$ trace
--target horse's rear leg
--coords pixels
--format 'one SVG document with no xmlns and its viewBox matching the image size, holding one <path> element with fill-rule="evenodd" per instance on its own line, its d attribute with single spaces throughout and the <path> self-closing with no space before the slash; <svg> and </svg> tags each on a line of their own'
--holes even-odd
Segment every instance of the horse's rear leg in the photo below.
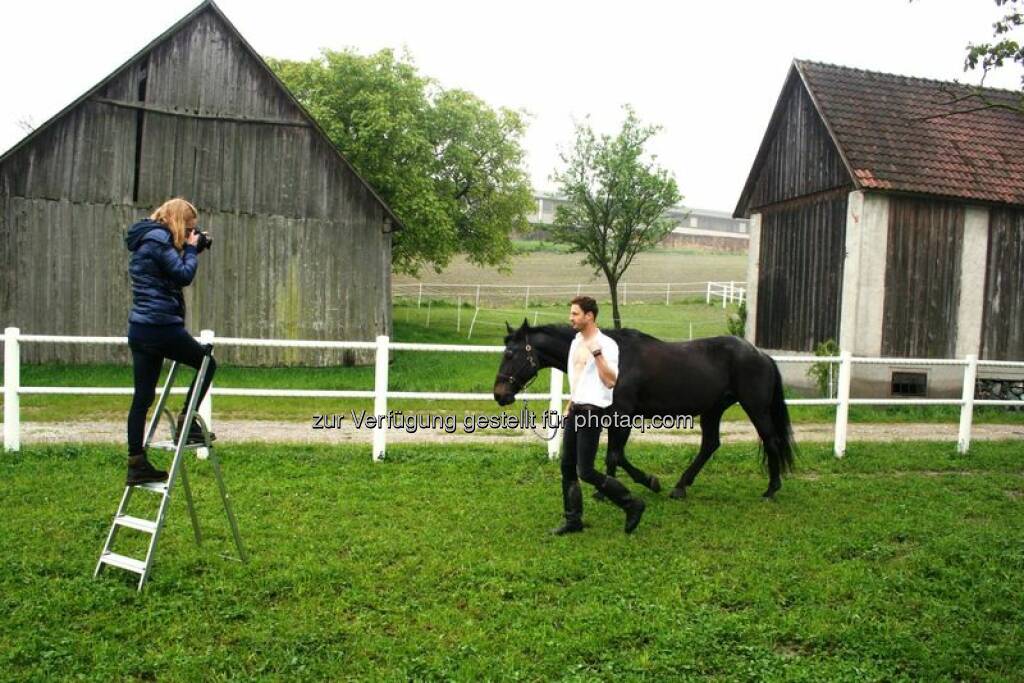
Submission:
<svg viewBox="0 0 1024 683">
<path fill-rule="evenodd" d="M 691 486 L 702 468 L 720 445 L 720 422 L 724 409 L 717 408 L 701 415 L 701 424 L 702 438 L 700 450 L 669 495 L 672 498 L 678 499 L 686 497 L 686 488 Z"/>
<path fill-rule="evenodd" d="M 614 477 L 618 466 L 622 466 L 634 482 L 646 487 L 657 494 L 662 488 L 656 476 L 651 475 L 636 467 L 626 459 L 624 449 L 631 432 L 631 427 L 609 427 L 608 432 L 608 444 L 605 461 L 607 475 Z M 595 491 L 594 498 L 600 500 L 605 497 L 599 491 Z"/>
<path fill-rule="evenodd" d="M 764 499 L 772 499 L 777 491 L 781 489 L 782 485 L 780 459 L 777 452 L 780 446 L 777 431 L 772 421 L 770 413 L 766 410 L 753 413 L 748 413 L 762 441 L 766 454 L 765 460 L 769 471 L 769 484 L 763 495 Z"/>
</svg>

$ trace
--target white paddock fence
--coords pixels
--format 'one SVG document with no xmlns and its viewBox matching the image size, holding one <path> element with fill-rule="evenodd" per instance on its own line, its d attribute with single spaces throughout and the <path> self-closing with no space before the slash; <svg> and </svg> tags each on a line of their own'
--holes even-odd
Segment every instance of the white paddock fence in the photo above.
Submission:
<svg viewBox="0 0 1024 683">
<path fill-rule="evenodd" d="M 979 360 L 975 354 L 957 359 L 863 358 L 843 351 L 839 356 L 774 356 L 776 363 L 808 363 L 835 362 L 839 364 L 838 389 L 836 398 L 788 399 L 787 405 L 836 405 L 834 451 L 835 457 L 843 457 L 846 450 L 849 407 L 853 405 L 954 405 L 961 406 L 957 449 L 962 455 L 969 451 L 974 406 L 1023 406 L 1024 400 L 977 400 L 973 396 L 979 366 L 1024 368 L 1024 362 Z M 503 346 L 450 345 L 393 342 L 386 336 L 378 336 L 375 342 L 258 339 L 225 337 L 217 338 L 212 330 L 202 330 L 199 342 L 222 345 L 330 349 L 359 349 L 375 351 L 375 380 L 373 390 L 294 390 L 243 388 L 211 388 L 199 410 L 212 429 L 212 395 L 230 396 L 326 398 L 374 398 L 374 416 L 388 415 L 387 399 L 422 399 L 448 401 L 493 401 L 491 393 L 429 392 L 390 391 L 388 386 L 389 354 L 394 351 L 502 354 Z M 963 389 L 961 399 L 922 399 L 850 398 L 852 367 L 854 363 L 886 365 L 944 365 L 964 367 Z M 0 338 L 4 345 L 4 416 L 3 429 L 5 450 L 20 450 L 20 396 L 38 394 L 63 395 L 132 395 L 133 387 L 104 387 L 22 386 L 20 382 L 20 344 L 30 343 L 127 344 L 127 337 L 66 336 L 21 334 L 18 328 L 9 327 Z M 552 368 L 549 392 L 544 394 L 520 394 L 518 398 L 548 402 L 549 410 L 561 414 L 562 402 L 570 398 L 563 393 L 563 373 Z M 384 419 L 379 421 L 372 434 L 372 457 L 377 462 L 385 457 L 387 432 Z M 548 440 L 548 453 L 553 459 L 558 455 L 560 439 Z M 174 388 L 174 393 L 186 393 L 186 388 Z"/>
<path fill-rule="evenodd" d="M 472 304 L 474 308 L 481 309 L 481 301 L 504 304 L 521 301 L 525 310 L 532 304 L 565 302 L 575 296 L 600 290 L 602 296 L 610 295 L 605 283 L 506 285 L 476 283 L 464 284 L 418 282 L 392 284 L 392 291 L 395 298 L 415 299 L 417 307 L 422 307 L 425 297 L 428 302 L 433 299 Z M 673 298 L 689 299 L 704 295 L 707 304 L 711 304 L 713 299 L 721 298 L 723 308 L 730 303 L 739 303 L 745 299 L 745 282 L 738 281 L 708 282 L 620 282 L 618 286 L 619 301 L 622 306 L 632 302 L 663 302 L 668 306 Z"/>
</svg>

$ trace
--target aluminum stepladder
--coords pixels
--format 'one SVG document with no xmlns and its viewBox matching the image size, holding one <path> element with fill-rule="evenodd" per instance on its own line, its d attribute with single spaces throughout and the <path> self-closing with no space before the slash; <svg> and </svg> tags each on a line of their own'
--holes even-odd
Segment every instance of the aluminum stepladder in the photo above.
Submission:
<svg viewBox="0 0 1024 683">
<path fill-rule="evenodd" d="M 240 560 L 247 563 L 248 557 L 243 545 L 219 464 L 206 424 L 197 411 L 198 393 L 206 374 L 212 352 L 212 344 L 206 344 L 204 357 L 196 376 L 193 391 L 180 433 L 176 433 L 176 424 L 166 405 L 179 365 L 176 361 L 172 363 L 159 400 L 150 422 L 145 442 L 146 447 L 175 451 L 165 482 L 127 485 L 116 513 L 93 576 L 98 576 L 106 564 L 139 574 L 138 591 L 142 590 L 151 570 L 160 534 L 166 520 L 172 489 L 180 473 L 196 543 L 201 544 L 202 538 L 183 457 L 186 450 L 208 448 L 208 459 L 212 467 Z M 122 526 L 151 535 L 145 559 L 140 560 L 113 552 L 112 548 L 118 532 Z M 156 520 L 143 519 L 125 514 L 129 503 L 136 488 L 162 495 Z M 168 418 L 173 440 L 152 442 L 162 413 Z M 188 435 L 193 419 L 199 424 L 203 434 L 203 444 L 188 444 Z"/>
</svg>

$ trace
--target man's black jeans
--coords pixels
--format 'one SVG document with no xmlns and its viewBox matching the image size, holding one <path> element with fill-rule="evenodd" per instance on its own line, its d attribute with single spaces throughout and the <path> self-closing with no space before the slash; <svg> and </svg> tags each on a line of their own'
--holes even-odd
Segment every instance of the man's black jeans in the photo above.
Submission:
<svg viewBox="0 0 1024 683">
<path fill-rule="evenodd" d="M 592 406 L 578 405 L 574 404 L 563 422 L 563 436 L 561 468 L 563 491 L 579 479 L 599 488 L 605 480 L 605 475 L 596 471 L 594 467 L 601 431 L 600 421 L 606 410 Z M 578 417 L 581 426 L 576 426 Z"/>
<path fill-rule="evenodd" d="M 183 325 L 147 325 L 131 323 L 129 327 L 128 339 L 133 358 L 134 376 L 134 396 L 128 416 L 127 431 L 129 455 L 142 454 L 146 415 L 155 398 L 155 390 L 164 359 L 168 358 L 190 366 L 198 370 L 205 354 L 204 349 L 187 331 Z M 216 369 L 216 362 L 211 355 L 207 372 L 197 400 L 197 406 L 201 403 L 208 390 Z M 196 387 L 194 378 L 182 409 L 183 414 Z"/>
</svg>

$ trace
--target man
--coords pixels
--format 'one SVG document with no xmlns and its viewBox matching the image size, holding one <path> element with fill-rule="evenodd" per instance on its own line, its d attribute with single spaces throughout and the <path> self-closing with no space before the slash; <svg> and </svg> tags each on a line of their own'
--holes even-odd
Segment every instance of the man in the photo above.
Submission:
<svg viewBox="0 0 1024 683">
<path fill-rule="evenodd" d="M 583 501 L 579 479 L 594 486 L 626 512 L 625 531 L 628 535 L 637 527 L 646 506 L 642 500 L 631 496 L 629 491 L 620 481 L 595 471 L 594 466 L 601 429 L 601 418 L 608 413 L 618 375 L 619 348 L 616 342 L 601 332 L 596 323 L 598 307 L 594 298 L 580 295 L 571 301 L 569 322 L 577 333 L 569 349 L 568 370 L 571 399 L 563 425 L 563 442 L 561 463 L 563 503 L 565 516 L 564 524 L 551 532 L 558 535 L 583 531 L 582 515 Z"/>
</svg>

